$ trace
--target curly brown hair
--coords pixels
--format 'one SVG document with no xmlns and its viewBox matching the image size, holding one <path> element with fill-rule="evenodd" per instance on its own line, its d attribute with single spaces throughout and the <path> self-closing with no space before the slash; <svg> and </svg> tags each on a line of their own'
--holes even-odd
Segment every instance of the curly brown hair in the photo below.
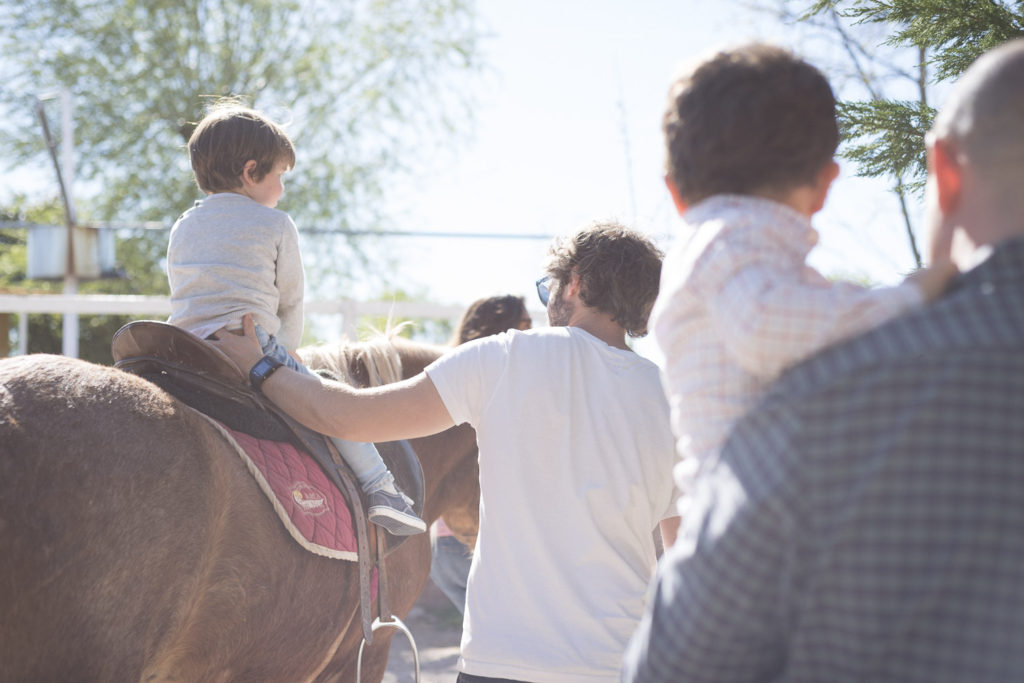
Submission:
<svg viewBox="0 0 1024 683">
<path fill-rule="evenodd" d="M 648 318 L 658 293 L 663 253 L 647 237 L 616 222 L 596 222 L 571 236 L 555 240 L 549 248 L 546 269 L 547 275 L 561 284 L 567 283 L 575 273 L 579 278 L 581 299 L 585 305 L 610 315 L 632 337 L 646 336 Z"/>
<path fill-rule="evenodd" d="M 752 194 L 762 192 L 784 192 L 814 181 L 818 174 L 832 159 L 839 141 L 835 99 L 827 80 L 817 69 L 785 49 L 763 44 L 752 44 L 718 53 L 703 61 L 672 83 L 663 123 L 667 153 L 666 172 L 689 205 L 716 194 Z"/>
<path fill-rule="evenodd" d="M 450 342 L 453 346 L 484 337 L 519 328 L 526 313 L 524 297 L 512 295 L 500 295 L 476 300 L 466 310 Z"/>
<path fill-rule="evenodd" d="M 282 127 L 255 110 L 238 105 L 235 101 L 229 100 L 214 105 L 196 127 L 188 142 L 189 156 L 198 186 L 206 193 L 233 191 L 241 187 L 245 164 L 252 159 L 257 163 L 252 173 L 253 179 L 258 182 L 271 172 L 276 164 L 283 161 L 293 168 L 296 160 L 293 144 Z"/>
</svg>

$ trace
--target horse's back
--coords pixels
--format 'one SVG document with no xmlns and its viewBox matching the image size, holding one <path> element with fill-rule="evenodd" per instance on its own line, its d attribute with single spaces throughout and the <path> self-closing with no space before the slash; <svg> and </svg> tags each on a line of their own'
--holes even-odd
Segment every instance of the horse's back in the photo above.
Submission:
<svg viewBox="0 0 1024 683">
<path fill-rule="evenodd" d="M 312 556 L 291 543 L 241 463 L 204 419 L 146 381 L 113 369 L 57 356 L 31 355 L 0 361 L 0 547 L 4 548 L 0 572 L 0 680 L 231 680 L 298 680 L 314 670 L 350 616 L 340 608 L 352 599 L 343 595 L 347 564 Z M 302 670 L 274 667 L 305 652 Z M 296 620 L 295 610 L 309 612 Z"/>
</svg>

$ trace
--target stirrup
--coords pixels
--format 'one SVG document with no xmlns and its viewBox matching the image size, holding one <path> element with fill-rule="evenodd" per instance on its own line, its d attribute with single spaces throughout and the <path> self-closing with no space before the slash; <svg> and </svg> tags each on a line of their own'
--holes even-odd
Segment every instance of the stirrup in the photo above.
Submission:
<svg viewBox="0 0 1024 683">
<path fill-rule="evenodd" d="M 397 616 L 391 615 L 391 621 L 382 622 L 379 617 L 374 620 L 371 626 L 371 633 L 384 628 L 391 628 L 396 629 L 404 633 L 409 642 L 413 656 L 414 666 L 414 679 L 415 683 L 419 683 L 420 677 L 420 669 L 418 652 L 414 638 L 410 630 Z M 367 641 L 365 637 L 361 641 L 358 653 L 356 672 L 356 683 L 361 683 L 361 668 L 363 651 Z"/>
</svg>

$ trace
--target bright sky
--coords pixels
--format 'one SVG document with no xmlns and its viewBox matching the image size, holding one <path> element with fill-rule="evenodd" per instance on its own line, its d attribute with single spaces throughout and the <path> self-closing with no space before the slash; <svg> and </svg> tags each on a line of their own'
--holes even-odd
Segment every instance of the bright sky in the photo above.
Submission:
<svg viewBox="0 0 1024 683">
<path fill-rule="evenodd" d="M 392 191 L 388 198 L 394 229 L 439 232 L 538 235 L 566 234 L 593 219 L 614 218 L 654 235 L 665 250 L 683 235 L 663 183 L 660 119 L 668 86 L 681 64 L 720 46 L 761 39 L 790 46 L 824 69 L 826 60 L 796 38 L 796 31 L 746 7 L 740 0 L 514 0 L 479 0 L 479 13 L 489 35 L 482 45 L 485 72 L 463 84 L 476 95 L 475 123 L 438 158 L 426 160 L 418 176 Z M 416 293 L 423 292 L 436 303 L 464 305 L 477 298 L 500 293 L 522 294 L 541 318 L 533 287 L 540 270 L 548 240 L 427 238 L 394 237 L 385 246 L 398 262 L 392 285 Z M 913 265 L 896 202 L 883 183 L 853 178 L 850 164 L 842 162 L 843 170 L 824 210 L 814 220 L 822 238 L 810 262 L 830 276 L 851 276 L 888 284 L 899 280 Z M 377 297 L 381 292 L 357 287 L 346 295 L 358 298 Z"/>
<path fill-rule="evenodd" d="M 716 47 L 758 38 L 788 45 L 815 61 L 794 39 L 794 32 L 732 1 L 594 0 L 516 0 L 480 0 L 480 13 L 493 34 L 483 45 L 489 70 L 482 79 L 472 136 L 451 150 L 451 156 L 417 178 L 418 185 L 393 198 L 397 227 L 425 230 L 556 235 L 567 233 L 594 218 L 616 218 L 657 236 L 664 249 L 679 235 L 679 223 L 663 185 L 660 119 L 666 91 L 679 65 Z M 401 284 L 426 286 L 439 303 L 467 303 L 480 296 L 508 292 L 522 294 L 535 303 L 532 284 L 539 272 L 546 242 L 538 240 L 477 240 L 394 238 L 393 249 L 403 263 Z M 848 177 L 853 173 L 847 162 L 824 211 L 814 220 L 823 238 L 811 261 L 828 275 L 848 274 L 888 284 L 913 267 L 894 199 L 881 183 Z"/>
</svg>

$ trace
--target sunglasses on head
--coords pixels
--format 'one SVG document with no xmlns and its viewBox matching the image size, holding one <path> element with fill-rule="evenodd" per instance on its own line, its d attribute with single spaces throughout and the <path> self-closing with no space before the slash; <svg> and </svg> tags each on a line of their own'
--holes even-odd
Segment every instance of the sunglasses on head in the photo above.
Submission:
<svg viewBox="0 0 1024 683">
<path fill-rule="evenodd" d="M 550 296 L 550 289 L 548 283 L 551 278 L 548 274 L 536 281 L 536 287 L 538 296 L 542 304 L 547 307 Z"/>
</svg>

